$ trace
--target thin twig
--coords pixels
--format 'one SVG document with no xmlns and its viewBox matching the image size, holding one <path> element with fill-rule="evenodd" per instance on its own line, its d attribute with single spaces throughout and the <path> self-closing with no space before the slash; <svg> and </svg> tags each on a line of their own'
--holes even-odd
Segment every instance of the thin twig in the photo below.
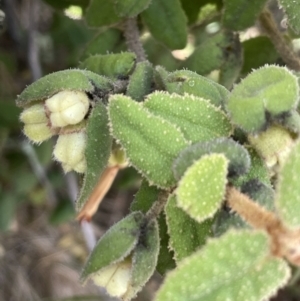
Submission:
<svg viewBox="0 0 300 301">
<path fill-rule="evenodd" d="M 31 71 L 33 80 L 34 81 L 38 79 L 42 76 L 42 70 L 39 55 L 39 46 L 37 42 L 38 34 L 38 32 L 36 28 L 36 10 L 34 6 L 37 5 L 36 1 L 32 0 L 28 3 L 29 24 L 28 33 L 28 61 L 29 67 Z"/>
<path fill-rule="evenodd" d="M 87 247 L 89 251 L 92 251 L 96 244 L 96 237 L 91 223 L 83 221 L 80 224 L 86 244 Z M 68 173 L 66 176 L 66 182 L 68 189 L 68 194 L 74 205 L 78 195 L 79 191 L 78 183 L 74 173 Z"/>
<path fill-rule="evenodd" d="M 137 58 L 137 62 L 145 61 L 146 59 L 146 55 L 140 39 L 138 27 L 136 18 L 129 18 L 125 20 L 124 25 L 124 34 L 128 48 L 128 49 L 136 54 Z"/>
<path fill-rule="evenodd" d="M 158 198 L 153 204 L 146 214 L 146 218 L 148 222 L 149 222 L 154 219 L 157 218 L 164 208 L 168 200 L 169 192 L 170 191 L 161 191 L 163 192 L 159 193 Z"/>
<path fill-rule="evenodd" d="M 43 187 L 44 185 L 47 194 L 50 205 L 53 207 L 57 204 L 57 197 L 53 187 L 47 176 L 45 171 L 39 160 L 33 147 L 29 142 L 26 141 L 22 142 L 21 147 L 23 151 L 27 157 L 30 165 L 35 175 L 40 182 Z"/>
<path fill-rule="evenodd" d="M 300 71 L 300 59 L 290 46 L 284 37 L 278 29 L 278 28 L 274 20 L 272 15 L 269 11 L 265 10 L 261 14 L 259 18 L 261 25 L 263 29 L 269 37 L 278 52 L 283 60 L 289 68 L 296 71 Z"/>
</svg>

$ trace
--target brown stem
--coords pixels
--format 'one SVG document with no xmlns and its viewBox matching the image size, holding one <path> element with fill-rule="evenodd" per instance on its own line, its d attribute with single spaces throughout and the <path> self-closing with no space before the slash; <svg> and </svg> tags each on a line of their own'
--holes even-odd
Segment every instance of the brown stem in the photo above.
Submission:
<svg viewBox="0 0 300 301">
<path fill-rule="evenodd" d="M 300 229 L 293 229 L 287 228 L 273 212 L 268 211 L 249 198 L 248 196 L 240 192 L 235 187 L 229 187 L 227 190 L 227 201 L 231 208 L 235 211 L 248 223 L 255 228 L 264 230 L 269 234 L 270 240 L 270 251 L 273 256 L 282 257 L 286 258 L 290 262 L 295 265 L 300 266 Z"/>
<path fill-rule="evenodd" d="M 124 25 L 124 34 L 126 41 L 127 46 L 129 50 L 135 53 L 137 57 L 137 62 L 145 61 L 146 59 L 146 55 L 144 49 L 140 40 L 139 32 L 136 18 L 129 18 L 125 20 Z"/>
<path fill-rule="evenodd" d="M 262 26 L 264 30 L 269 37 L 278 52 L 282 58 L 283 60 L 289 68 L 296 71 L 300 71 L 300 60 L 296 53 L 293 50 L 285 39 L 284 37 L 278 29 L 276 24 L 271 13 L 269 11 L 265 10 L 260 15 L 259 19 Z"/>
<path fill-rule="evenodd" d="M 168 191 L 161 191 L 163 192 L 159 193 L 158 198 L 153 204 L 146 214 L 146 218 L 148 222 L 149 222 L 155 218 L 157 218 L 161 212 L 164 208 L 166 204 L 168 199 L 169 193 Z"/>
<path fill-rule="evenodd" d="M 92 217 L 96 212 L 101 202 L 106 194 L 110 188 L 114 180 L 115 179 L 120 168 L 119 166 L 113 166 L 111 167 L 107 167 L 102 174 L 96 186 L 87 201 L 84 205 L 80 212 L 78 214 L 76 219 L 81 222 L 82 221 L 90 221 Z"/>
</svg>

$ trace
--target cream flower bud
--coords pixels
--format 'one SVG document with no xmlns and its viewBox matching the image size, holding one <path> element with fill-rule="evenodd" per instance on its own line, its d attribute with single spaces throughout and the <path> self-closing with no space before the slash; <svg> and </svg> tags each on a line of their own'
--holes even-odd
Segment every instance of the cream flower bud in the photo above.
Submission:
<svg viewBox="0 0 300 301">
<path fill-rule="evenodd" d="M 92 275 L 91 278 L 94 282 L 97 285 L 105 288 L 110 296 L 116 297 L 120 298 L 124 296 L 128 289 L 130 283 L 132 263 L 130 257 L 122 261 L 108 266 L 102 269 L 99 272 Z"/>
<path fill-rule="evenodd" d="M 280 166 L 284 161 L 287 157 L 293 145 L 294 140 L 288 130 L 280 126 L 270 126 L 267 130 L 256 135 L 248 135 L 248 139 L 251 144 L 264 159 L 267 166 L 271 169 L 276 169 L 276 166 Z"/>
<path fill-rule="evenodd" d="M 70 172 L 68 171 L 74 170 L 80 173 L 84 173 L 86 169 L 86 161 L 85 156 L 86 140 L 87 140 L 85 132 L 81 131 L 82 132 L 78 132 L 62 135 L 60 135 L 54 148 L 53 154 L 56 160 L 62 163 L 62 166 L 65 172 Z"/>
<path fill-rule="evenodd" d="M 89 101 L 88 97 L 85 92 L 79 91 L 61 91 L 56 94 L 50 98 L 46 100 L 45 104 L 46 108 L 49 112 L 49 116 L 52 127 L 63 127 L 69 125 L 73 125 L 78 123 L 82 121 L 87 113 L 89 108 Z"/>
<path fill-rule="evenodd" d="M 20 120 L 25 124 L 24 127 L 24 133 L 28 138 L 34 142 L 39 143 L 40 143 L 50 138 L 53 134 L 50 129 L 48 125 L 48 121 L 47 117 L 45 113 L 44 106 L 41 104 L 36 104 L 26 109 L 22 112 L 20 116 Z"/>
</svg>

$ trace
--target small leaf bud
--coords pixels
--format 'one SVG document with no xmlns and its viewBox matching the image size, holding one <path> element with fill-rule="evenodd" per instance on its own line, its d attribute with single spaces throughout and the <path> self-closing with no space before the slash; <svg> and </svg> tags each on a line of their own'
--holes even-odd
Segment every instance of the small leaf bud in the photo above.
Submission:
<svg viewBox="0 0 300 301">
<path fill-rule="evenodd" d="M 48 120 L 44 110 L 44 108 L 42 104 L 36 104 L 26 109 L 22 112 L 20 116 L 20 120 L 25 124 L 24 127 L 24 134 L 31 140 L 36 143 L 40 143 L 50 138 L 53 134 L 47 124 L 48 124 Z"/>
<path fill-rule="evenodd" d="M 79 91 L 61 91 L 56 94 L 50 98 L 46 100 L 45 104 L 47 112 L 49 112 L 49 116 L 52 127 L 63 127 L 69 125 L 73 125 L 78 123 L 83 120 L 88 111 L 89 107 L 89 101 L 88 97 L 85 92 Z"/>
<path fill-rule="evenodd" d="M 56 160 L 62 163 L 62 167 L 66 173 L 72 170 L 74 170 L 80 173 L 84 173 L 86 169 L 86 161 L 85 156 L 86 140 L 87 140 L 85 132 L 77 132 L 64 135 L 60 135 L 54 148 L 53 154 Z"/>
</svg>

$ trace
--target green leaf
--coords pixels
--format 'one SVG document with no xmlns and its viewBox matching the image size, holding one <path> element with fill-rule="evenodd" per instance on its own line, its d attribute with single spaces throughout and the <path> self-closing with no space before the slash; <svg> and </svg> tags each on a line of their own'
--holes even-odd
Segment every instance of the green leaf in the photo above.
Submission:
<svg viewBox="0 0 300 301">
<path fill-rule="evenodd" d="M 129 286 L 125 295 L 122 299 L 126 301 L 127 300 L 131 300 L 138 293 L 153 274 L 155 270 L 157 262 L 159 251 L 159 235 L 158 224 L 156 220 L 154 220 L 144 229 L 145 233 L 141 232 L 138 243 L 134 250 L 132 261 L 133 262 L 130 281 Z"/>
<path fill-rule="evenodd" d="M 260 205 L 264 207 L 268 210 L 274 212 L 275 210 L 274 198 L 275 194 L 274 189 L 267 185 L 257 179 L 253 179 L 244 183 L 241 187 L 241 192 L 247 195 L 253 200 L 257 201 Z"/>
<path fill-rule="evenodd" d="M 180 63 L 180 60 L 176 59 L 172 54 L 172 51 L 169 49 L 164 45 L 160 43 L 151 36 L 144 38 L 143 41 L 143 47 L 145 50 L 148 61 L 152 63 L 155 67 L 159 65 L 164 66 L 167 70 L 172 71 L 177 70 Z"/>
<path fill-rule="evenodd" d="M 121 17 L 131 18 L 136 16 L 143 11 L 148 7 L 151 1 L 152 0 L 114 0 L 115 10 L 116 13 Z"/>
<path fill-rule="evenodd" d="M 250 158 L 248 153 L 246 149 L 242 146 L 234 141 L 230 139 L 223 138 L 219 138 L 208 142 L 200 143 L 195 144 L 188 147 L 182 151 L 178 157 L 174 162 L 173 167 L 173 171 L 176 179 L 181 179 L 185 172 L 195 161 L 199 159 L 204 155 L 213 153 L 217 153 L 224 154 L 229 161 L 228 172 L 228 177 L 233 178 L 238 177 L 248 172 L 250 165 Z"/>
<path fill-rule="evenodd" d="M 273 44 L 268 37 L 263 36 L 259 36 L 254 38 L 246 40 L 242 43 L 244 50 L 244 59 L 242 71 L 242 74 L 246 75 L 246 74 L 250 73 L 253 69 L 257 69 L 262 66 L 266 64 L 274 64 L 278 60 L 279 56 L 275 49 Z"/>
<path fill-rule="evenodd" d="M 116 49 L 120 48 L 120 45 L 122 45 L 123 39 L 122 33 L 120 30 L 113 28 L 109 28 L 104 31 L 97 34 L 86 46 L 80 58 L 83 60 L 90 56 L 90 55 L 101 54 L 105 54 L 113 52 L 116 52 Z"/>
<path fill-rule="evenodd" d="M 129 215 L 110 228 L 100 239 L 87 260 L 81 275 L 81 281 L 84 282 L 87 278 L 90 275 L 100 271 L 101 269 L 119 261 L 123 260 L 135 247 L 137 245 L 140 233 L 140 228 L 143 218 L 143 214 L 139 212 L 134 212 Z"/>
<path fill-rule="evenodd" d="M 240 186 L 248 181 L 252 179 L 257 179 L 266 185 L 270 187 L 271 187 L 270 174 L 270 173 L 264 161 L 259 155 L 256 150 L 251 147 L 246 147 L 251 159 L 251 164 L 249 172 L 245 175 L 243 175 L 236 179 L 234 179 L 233 184 L 236 186 Z"/>
<path fill-rule="evenodd" d="M 134 102 L 131 98 L 121 95 L 114 95 L 110 97 L 109 108 L 109 114 L 111 130 L 113 135 L 117 141 L 123 147 L 130 162 L 149 182 L 161 187 L 166 188 L 175 185 L 175 180 L 172 173 L 171 166 L 174 160 L 182 149 L 186 147 L 188 143 L 184 138 L 182 133 L 173 125 L 159 117 L 153 115 L 139 103 Z"/>
<path fill-rule="evenodd" d="M 250 1 L 246 0 L 224 0 L 223 24 L 225 27 L 235 31 L 243 30 L 251 26 L 255 23 L 257 17 L 264 7 L 267 1 L 265 0 L 254 0 Z"/>
<path fill-rule="evenodd" d="M 176 93 L 182 95 L 186 93 L 209 100 L 212 104 L 216 106 L 220 106 L 224 104 L 227 100 L 229 96 L 229 92 L 227 89 L 213 81 L 194 72 L 187 70 L 181 70 L 170 73 L 166 78 L 162 77 L 163 82 L 166 90 L 170 93 Z"/>
<path fill-rule="evenodd" d="M 300 32 L 300 18 L 299 5 L 298 1 L 288 0 L 279 0 L 279 3 L 284 10 L 287 16 L 288 20 L 288 24 L 295 33 L 299 34 Z"/>
<path fill-rule="evenodd" d="M 23 107 L 33 102 L 39 101 L 43 101 L 52 96 L 60 91 L 66 90 L 85 91 L 91 93 L 95 92 L 100 90 L 103 94 L 107 93 L 113 89 L 112 83 L 109 79 L 86 70 L 72 69 L 74 70 L 64 70 L 49 74 L 45 76 L 33 83 L 24 90 L 17 98 L 16 102 L 18 106 Z"/>
<path fill-rule="evenodd" d="M 300 207 L 300 188 L 299 181 L 300 159 L 300 141 L 298 141 L 292 149 L 281 170 L 279 176 L 276 193 L 275 202 L 278 214 L 287 225 L 291 227 L 300 227 L 300 217 L 299 213 Z"/>
<path fill-rule="evenodd" d="M 143 61 L 145 62 L 140 62 L 136 64 L 136 67 L 131 76 L 127 87 L 126 95 L 137 101 L 142 101 L 146 95 L 150 93 L 152 91 L 153 87 L 153 68 L 151 64 L 147 61 Z"/>
<path fill-rule="evenodd" d="M 184 48 L 187 42 L 187 20 L 179 0 L 153 0 L 149 6 L 141 15 L 144 22 L 148 28 L 153 37 L 164 44 L 169 48 L 173 50 L 176 49 L 180 49 Z"/>
<path fill-rule="evenodd" d="M 171 249 L 174 250 L 175 255 L 175 259 L 177 263 L 186 257 L 190 255 L 205 243 L 206 239 L 210 235 L 211 231 L 211 227 L 212 221 L 208 219 L 200 224 L 193 219 L 181 209 L 177 206 L 176 201 L 176 197 L 173 195 L 171 195 L 165 208 L 166 220 L 167 220 L 168 232 L 170 236 L 170 240 L 169 244 Z"/>
<path fill-rule="evenodd" d="M 108 54 L 104 55 L 98 54 L 90 56 L 82 62 L 78 67 L 82 69 L 87 69 L 100 75 L 101 75 L 113 78 L 120 76 L 127 76 L 132 70 L 134 66 L 136 58 L 135 54 L 131 52 L 122 52 L 124 53 L 112 54 Z"/>
<path fill-rule="evenodd" d="M 291 273 L 287 264 L 281 259 L 270 257 L 269 244 L 268 238 L 263 234 L 258 232 L 240 231 L 239 232 L 231 231 L 218 239 L 212 240 L 203 248 L 179 264 L 178 268 L 169 273 L 163 284 L 156 295 L 155 301 L 222 301 L 226 300 L 237 301 L 247 299 L 247 301 L 257 301 L 268 300 L 281 287 L 286 284 Z"/>
<path fill-rule="evenodd" d="M 166 218 L 162 212 L 158 217 L 159 229 L 160 243 L 160 247 L 157 265 L 157 270 L 162 276 L 169 270 L 174 269 L 175 265 L 173 258 L 174 256 L 173 252 L 169 248 L 169 236 L 167 232 Z M 152 204 L 156 201 L 161 190 L 154 186 L 150 186 L 146 180 L 143 180 L 141 185 L 130 207 L 131 211 L 140 211 L 146 213 L 150 208 Z"/>
<path fill-rule="evenodd" d="M 222 203 L 225 193 L 227 181 L 227 173 L 228 161 L 223 154 L 212 154 L 208 155 L 204 155 L 190 167 L 186 171 L 179 183 L 178 187 L 176 190 L 177 200 L 178 206 L 182 209 L 198 222 L 201 222 L 213 216 L 220 207 Z"/>
<path fill-rule="evenodd" d="M 287 69 L 283 67 L 273 66 L 266 66 L 254 71 L 238 84 L 233 90 L 229 98 L 227 105 L 228 110 L 234 123 L 247 132 L 256 132 L 265 128 L 268 121 L 267 114 L 274 118 L 297 107 L 298 101 L 298 95 L 299 89 L 296 77 Z"/>
<path fill-rule="evenodd" d="M 276 120 L 286 128 L 292 132 L 298 134 L 296 133 L 300 133 L 300 116 L 297 110 L 292 110 L 287 114 L 285 114 Z"/>
<path fill-rule="evenodd" d="M 205 75 L 216 69 L 220 69 L 224 62 L 228 60 L 228 56 L 233 50 L 237 50 L 239 48 L 235 46 L 237 46 L 239 42 L 237 38 L 231 31 L 222 30 L 213 35 L 209 35 L 196 47 L 194 51 L 183 64 L 185 67 L 200 74 Z"/>
<path fill-rule="evenodd" d="M 91 114 L 89 118 L 86 130 L 87 136 L 87 143 L 86 147 L 85 154 L 87 165 L 87 169 L 81 189 L 79 197 L 76 204 L 76 209 L 79 211 L 83 206 L 90 196 L 107 164 L 110 155 L 112 144 L 112 138 L 109 133 L 108 122 L 108 118 L 106 108 L 101 102 L 98 102 Z"/>
<path fill-rule="evenodd" d="M 119 22 L 120 18 L 115 11 L 114 6 L 114 4 L 112 0 L 90 0 L 90 4 L 86 10 L 85 14 L 85 18 L 86 22 L 89 27 L 98 27 L 111 25 Z"/>
<path fill-rule="evenodd" d="M 232 126 L 227 116 L 218 108 L 210 104 L 210 102 L 202 98 L 198 98 L 191 95 L 186 94 L 183 96 L 161 92 L 154 92 L 148 96 L 143 105 L 152 113 L 157 116 L 161 117 L 180 128 L 186 139 L 193 143 L 203 141 L 211 140 L 218 137 L 229 136 L 232 132 Z"/>
</svg>

